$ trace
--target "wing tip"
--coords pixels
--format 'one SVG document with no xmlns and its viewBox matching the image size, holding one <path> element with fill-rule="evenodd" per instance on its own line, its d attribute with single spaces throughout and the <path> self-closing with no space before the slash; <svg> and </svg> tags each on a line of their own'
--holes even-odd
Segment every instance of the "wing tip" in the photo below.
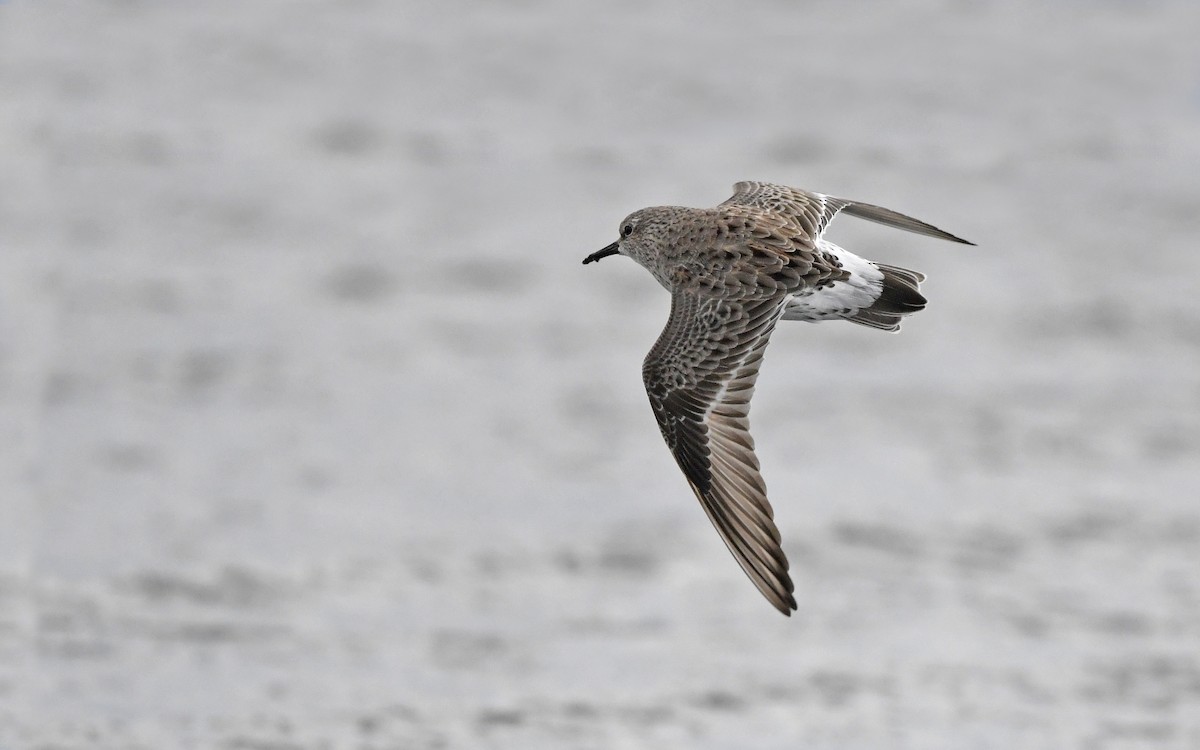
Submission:
<svg viewBox="0 0 1200 750">
<path fill-rule="evenodd" d="M 797 610 L 797 604 L 794 598 L 789 595 L 787 599 L 779 602 L 772 602 L 772 603 L 776 610 L 786 617 L 790 618 L 793 612 Z"/>
<path fill-rule="evenodd" d="M 846 205 L 840 210 L 846 214 L 894 228 L 934 238 L 973 246 L 976 244 L 952 234 L 933 225 L 902 213 L 876 205 L 857 201 L 848 201 Z"/>
</svg>

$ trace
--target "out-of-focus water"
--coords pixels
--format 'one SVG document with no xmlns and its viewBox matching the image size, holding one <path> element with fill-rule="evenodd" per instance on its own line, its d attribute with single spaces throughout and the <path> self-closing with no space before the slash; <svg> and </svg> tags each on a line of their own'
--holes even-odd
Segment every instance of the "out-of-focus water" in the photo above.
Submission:
<svg viewBox="0 0 1200 750">
<path fill-rule="evenodd" d="M 0 3 L 0 432 L 10 446 L 0 467 L 0 747 L 81 748 L 1200 748 L 1200 182 L 1200 7 L 1192 3 L 764 3 L 742 10 L 683 3 L 148 3 Z M 864 256 L 925 271 L 930 305 L 895 337 L 845 324 L 781 326 L 755 396 L 754 428 L 801 604 L 789 621 L 768 607 L 727 554 L 662 445 L 641 389 L 639 363 L 665 320 L 668 297 L 645 272 L 622 258 L 583 268 L 580 259 L 614 239 L 620 217 L 646 204 L 714 205 L 737 179 L 771 180 L 887 205 L 978 242 L 968 249 L 841 218 L 830 236 Z"/>
</svg>

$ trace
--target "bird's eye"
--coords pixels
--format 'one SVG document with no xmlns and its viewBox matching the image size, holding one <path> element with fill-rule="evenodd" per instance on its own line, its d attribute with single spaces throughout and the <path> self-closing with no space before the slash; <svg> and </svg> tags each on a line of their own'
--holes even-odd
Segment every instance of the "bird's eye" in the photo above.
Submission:
<svg viewBox="0 0 1200 750">
<path fill-rule="evenodd" d="M 622 229 L 622 236 L 628 236 L 632 234 L 633 228 L 632 224 L 626 224 Z"/>
</svg>

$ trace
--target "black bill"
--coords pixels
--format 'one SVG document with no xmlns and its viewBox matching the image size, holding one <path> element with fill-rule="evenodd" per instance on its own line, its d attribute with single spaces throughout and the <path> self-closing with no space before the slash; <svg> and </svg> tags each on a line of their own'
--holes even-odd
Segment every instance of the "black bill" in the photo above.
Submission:
<svg viewBox="0 0 1200 750">
<path fill-rule="evenodd" d="M 600 250 L 589 255 L 583 260 L 583 264 L 587 264 L 601 259 L 608 256 L 614 255 L 619 253 L 618 242 L 614 242 Z"/>
</svg>

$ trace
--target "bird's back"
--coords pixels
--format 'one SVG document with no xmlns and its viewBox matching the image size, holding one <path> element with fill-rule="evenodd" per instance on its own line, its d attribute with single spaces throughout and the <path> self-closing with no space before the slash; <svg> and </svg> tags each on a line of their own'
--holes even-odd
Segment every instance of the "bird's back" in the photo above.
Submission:
<svg viewBox="0 0 1200 750">
<path fill-rule="evenodd" d="M 820 288 L 847 277 L 837 257 L 821 248 L 799 225 L 781 214 L 752 206 L 724 205 L 708 209 L 683 209 L 665 229 L 658 252 L 642 263 L 669 288 L 741 299 L 761 299 Z"/>
</svg>

